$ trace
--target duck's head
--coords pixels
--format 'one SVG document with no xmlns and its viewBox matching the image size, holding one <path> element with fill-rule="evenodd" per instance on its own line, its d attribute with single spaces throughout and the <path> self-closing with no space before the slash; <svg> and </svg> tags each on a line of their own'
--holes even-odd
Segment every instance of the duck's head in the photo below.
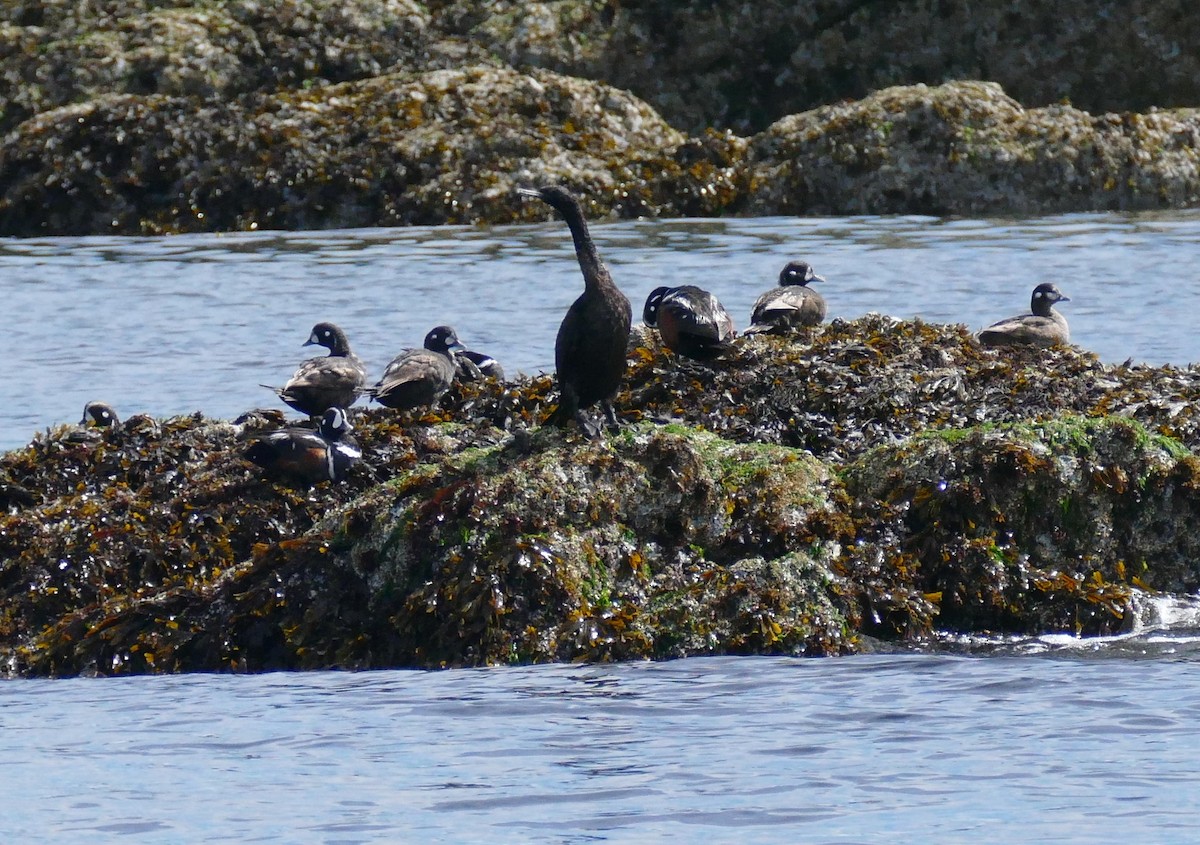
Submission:
<svg viewBox="0 0 1200 845">
<path fill-rule="evenodd" d="M 804 285 L 814 281 L 826 281 L 823 277 L 815 274 L 810 264 L 803 261 L 788 262 L 779 275 L 779 286 L 798 285 Z"/>
<path fill-rule="evenodd" d="M 649 295 L 643 309 L 643 321 L 646 326 L 653 328 L 657 326 L 659 309 L 664 298 L 670 292 L 671 288 L 665 286 L 661 286 L 654 289 Z"/>
</svg>

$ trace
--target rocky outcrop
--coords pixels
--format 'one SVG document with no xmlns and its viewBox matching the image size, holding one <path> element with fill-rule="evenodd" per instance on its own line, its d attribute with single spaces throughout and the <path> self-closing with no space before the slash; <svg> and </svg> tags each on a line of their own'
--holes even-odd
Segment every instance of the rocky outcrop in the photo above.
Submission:
<svg viewBox="0 0 1200 845">
<path fill-rule="evenodd" d="M 559 181 L 590 197 L 592 214 L 679 216 L 860 213 L 980 214 L 1189 207 L 1200 202 L 1200 120 L 1195 109 L 1154 110 L 1158 106 L 1199 103 L 1192 19 L 1167 4 L 1107 4 L 1071 19 L 1059 4 L 1053 13 L 1072 23 L 1043 36 L 1046 1 L 958 9 L 951 4 L 746 4 L 474 3 L 386 0 L 349 4 L 315 0 L 150 3 L 134 0 L 81 4 L 61 1 L 5 7 L 0 21 L 0 235 L 131 233 L 515 221 L 532 212 L 513 198 L 512 185 Z M 877 89 L 895 82 L 935 82 L 962 76 L 999 78 L 1017 96 L 1013 100 L 994 84 L 962 82 Z M 1063 89 L 1096 113 L 1054 103 Z M 811 108 L 851 94 L 860 100 Z M 1100 111 L 1136 107 L 1145 113 Z"/>
<path fill-rule="evenodd" d="M 928 88 L 921 86 L 886 89 L 857 102 L 835 105 L 783 118 L 750 142 L 749 198 L 743 210 L 752 214 L 813 214 L 916 213 L 943 215 L 1047 214 L 1080 210 L 1126 210 L 1188 207 L 1200 203 L 1200 110 L 1095 116 L 1063 104 L 1027 110 L 992 83 L 963 82 Z"/>
<path fill-rule="evenodd" d="M 114 233 L 263 228 L 308 228 L 508 220 L 531 214 L 515 193 L 518 185 L 564 182 L 577 186 L 603 211 L 622 206 L 632 214 L 659 196 L 680 196 L 654 206 L 702 214 L 714 168 L 686 159 L 690 145 L 641 101 L 608 86 L 539 71 L 525 75 L 506 69 L 474 67 L 377 77 L 365 82 L 202 104 L 183 97 L 115 95 L 46 112 L 21 124 L 0 153 L 0 229 L 16 233 L 109 231 Z"/>
<path fill-rule="evenodd" d="M 1068 100 L 1091 113 L 1200 105 L 1200 25 L 1182 0 L 1151 2 L 1018 0 L 965 3 L 928 0 L 896 4 L 833 0 L 802 4 L 698 0 L 625 4 L 607 0 L 498 0 L 484 4 L 454 0 L 372 0 L 350 4 L 318 0 L 230 0 L 226 2 L 119 0 L 81 4 L 67 0 L 9 3 L 0 12 L 0 97 L 8 96 L 0 129 L 39 111 L 105 93 L 228 94 L 363 79 L 393 69 L 425 70 L 491 61 L 520 68 L 539 67 L 628 89 L 681 129 L 696 134 L 709 127 L 753 134 L 784 116 L 898 85 L 978 78 L 998 82 L 1018 100 L 1037 107 Z"/>
<path fill-rule="evenodd" d="M 1076 349 L 995 352 L 979 348 L 963 328 L 872 316 L 835 322 L 794 338 L 739 339 L 731 358 L 709 366 L 682 362 L 652 342 L 631 349 L 629 376 L 617 402 L 626 427 L 595 440 L 538 425 L 555 404 L 551 378 L 455 385 L 435 413 L 417 417 L 380 409 L 353 413 L 365 457 L 344 482 L 304 488 L 270 477 L 241 457 L 249 433 L 282 420 L 276 412 L 229 423 L 192 417 L 158 421 L 138 416 L 107 432 L 61 427 L 0 459 L 0 659 L 13 675 L 454 665 L 584 659 L 607 660 L 722 653 L 840 654 L 877 642 L 924 643 L 935 631 L 1108 634 L 1124 627 L 1139 594 L 1157 590 L 1181 594 L 1200 588 L 1195 516 L 1200 509 L 1200 374 L 1193 369 L 1109 366 Z"/>
<path fill-rule="evenodd" d="M 11 234 L 143 233 L 266 228 L 307 228 L 510 221 L 544 213 L 518 201 L 516 186 L 554 182 L 570 185 L 588 199 L 590 216 L 848 213 L 984 214 L 1183 207 L 1200 202 L 1200 111 L 1096 118 L 1063 106 L 1026 111 L 992 84 L 976 83 L 886 90 L 864 100 L 786 118 L 748 142 L 727 134 L 688 139 L 633 96 L 605 85 L 549 73 L 477 66 L 464 69 L 395 74 L 352 83 L 220 102 L 182 97 L 114 95 L 49 111 L 23 122 L 0 149 L 0 231 Z"/>
<path fill-rule="evenodd" d="M 1200 23 L 1183 0 L 982 0 L 912 0 L 902 3 L 870 3 L 859 0 L 819 0 L 807 3 L 746 3 L 739 0 L 688 0 L 684 2 L 577 4 L 598 8 L 589 34 L 600 42 L 583 62 L 564 55 L 556 67 L 630 88 L 675 125 L 693 132 L 710 125 L 751 134 L 787 115 L 894 86 L 922 83 L 933 85 L 956 79 L 983 79 L 998 82 L 1018 100 L 1034 107 L 1066 102 L 1096 114 L 1200 105 Z M 602 26 L 609 4 L 611 25 Z"/>
</svg>

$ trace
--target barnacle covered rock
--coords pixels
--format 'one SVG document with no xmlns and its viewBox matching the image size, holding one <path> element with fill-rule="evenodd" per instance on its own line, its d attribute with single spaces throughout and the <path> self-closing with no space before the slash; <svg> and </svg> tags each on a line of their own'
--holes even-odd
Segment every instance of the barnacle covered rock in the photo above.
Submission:
<svg viewBox="0 0 1200 845">
<path fill-rule="evenodd" d="M 993 82 L 956 82 L 930 88 L 923 85 L 888 88 L 856 101 L 827 106 L 781 119 L 752 140 L 748 166 L 750 186 L 746 212 L 761 214 L 840 214 L 919 213 L 935 215 L 1041 214 L 1082 210 L 1127 210 L 1193 206 L 1200 201 L 1200 110 L 1191 108 L 1145 114 L 1090 114 L 1065 104 L 1025 109 Z"/>
</svg>

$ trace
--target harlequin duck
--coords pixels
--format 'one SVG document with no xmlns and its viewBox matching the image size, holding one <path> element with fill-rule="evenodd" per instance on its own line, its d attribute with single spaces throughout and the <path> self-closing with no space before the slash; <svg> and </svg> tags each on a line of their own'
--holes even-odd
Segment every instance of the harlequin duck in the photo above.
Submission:
<svg viewBox="0 0 1200 845">
<path fill-rule="evenodd" d="M 337 481 L 342 479 L 353 464 L 358 461 L 362 454 L 356 441 L 348 433 L 353 429 L 343 409 L 334 407 L 325 411 L 317 428 L 285 428 L 256 435 L 244 454 L 247 459 L 273 472 L 313 483 L 325 480 Z"/>
<path fill-rule="evenodd" d="M 756 301 L 753 307 L 750 326 L 745 334 L 760 333 L 784 334 L 798 327 L 817 325 L 826 317 L 826 304 L 821 294 L 806 286 L 811 282 L 825 282 L 824 277 L 815 274 L 811 266 L 805 261 L 794 261 L 788 263 L 780 273 L 778 286 L 762 294 Z"/>
<path fill-rule="evenodd" d="M 100 428 L 109 428 L 118 426 L 120 422 L 114 409 L 108 403 L 97 401 L 92 401 L 85 404 L 79 425 L 92 426 Z"/>
<path fill-rule="evenodd" d="M 650 293 L 643 310 L 643 320 L 648 327 L 657 328 L 664 344 L 673 351 L 683 356 L 699 360 L 709 360 L 720 356 L 730 348 L 730 342 L 736 334 L 732 319 L 718 299 L 712 294 L 696 286 L 686 285 L 677 287 L 658 287 Z"/>
<path fill-rule="evenodd" d="M 589 436 L 599 433 L 583 412 L 599 402 L 608 420 L 615 427 L 618 423 L 612 403 L 626 370 L 626 348 L 632 320 L 632 311 L 629 301 L 614 283 L 592 240 L 579 201 L 569 192 L 560 186 L 547 186 L 537 189 L 519 189 L 520 195 L 538 198 L 559 212 L 568 224 L 586 289 L 571 305 L 560 325 L 555 344 L 556 373 L 561 393 L 560 404 L 547 422 L 562 426 L 573 419 Z"/>
<path fill-rule="evenodd" d="M 492 378 L 498 381 L 503 381 L 505 375 L 502 367 L 499 362 L 487 354 L 465 349 L 455 352 L 455 360 L 458 378 L 467 381 L 472 381 L 484 378 Z"/>
<path fill-rule="evenodd" d="M 351 350 L 345 333 L 333 323 L 323 322 L 314 326 L 308 340 L 303 345 L 321 345 L 331 350 L 328 356 L 309 359 L 303 362 L 284 386 L 280 388 L 262 385 L 272 390 L 289 406 L 311 416 L 318 416 L 331 407 L 346 408 L 353 404 L 361 394 L 366 380 L 366 370 L 364 364 Z"/>
<path fill-rule="evenodd" d="M 391 361 L 377 384 L 366 391 L 376 401 L 388 407 L 406 410 L 435 403 L 450 386 L 456 373 L 456 364 L 453 352 L 462 348 L 454 329 L 448 326 L 439 326 L 429 331 L 424 340 L 424 348 L 406 350 Z"/>
<path fill-rule="evenodd" d="M 1052 307 L 1056 302 L 1071 301 L 1059 291 L 1055 285 L 1043 282 L 1033 289 L 1031 300 L 1031 314 L 1016 316 L 999 321 L 979 332 L 978 337 L 981 344 L 988 347 L 1007 346 L 1024 346 L 1043 347 L 1069 343 L 1069 328 L 1066 319 Z"/>
</svg>

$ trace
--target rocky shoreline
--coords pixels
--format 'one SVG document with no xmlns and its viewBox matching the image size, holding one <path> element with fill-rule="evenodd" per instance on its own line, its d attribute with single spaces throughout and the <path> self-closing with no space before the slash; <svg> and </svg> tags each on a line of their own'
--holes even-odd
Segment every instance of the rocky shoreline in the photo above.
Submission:
<svg viewBox="0 0 1200 845">
<path fill-rule="evenodd" d="M 107 432 L 63 426 L 0 458 L 0 658 L 10 675 L 452 666 L 521 662 L 658 658 L 721 653 L 843 654 L 873 647 L 927 645 L 934 633 L 1120 632 L 1140 593 L 1189 593 L 1200 587 L 1200 541 L 1192 528 L 1200 500 L 1200 373 L 1191 368 L 1108 365 L 1075 348 L 1003 353 L 981 349 L 964 328 L 870 316 L 821 327 L 802 337 L 741 339 L 730 359 L 707 366 L 682 362 L 644 336 L 631 352 L 629 378 L 617 401 L 624 429 L 596 440 L 538 425 L 555 401 L 551 377 L 455 385 L 437 413 L 414 417 L 383 409 L 353 411 L 365 457 L 345 482 L 304 488 L 272 480 L 241 457 L 249 433 L 278 423 L 278 413 L 255 414 L 237 424 L 194 417 L 156 420 L 138 416 Z"/>
<path fill-rule="evenodd" d="M 705 3 L 627 5 L 594 1 L 474 4 L 377 0 L 352 4 L 118 0 L 81 6 L 63 1 L 9 6 L 0 16 L 0 235 L 121 234 L 519 221 L 543 213 L 516 202 L 513 187 L 562 182 L 588 198 L 591 217 L 900 213 L 984 215 L 1179 208 L 1200 205 L 1199 31 L 1178 3 L 1080 5 L 1078 18 L 1046 2 L 986 3 L 962 16 L 930 4 L 855 4 L 834 0 L 811 7 Z M 985 19 L 994 27 L 994 43 L 959 37 Z M 911 36 L 924 30 L 942 51 L 915 49 Z M 774 64 L 736 60 L 765 47 Z M 1054 37 L 1034 24 L 1054 14 Z M 1005 84 L 958 81 L 991 76 Z M 1092 110 L 1060 103 L 1066 96 Z"/>
</svg>

